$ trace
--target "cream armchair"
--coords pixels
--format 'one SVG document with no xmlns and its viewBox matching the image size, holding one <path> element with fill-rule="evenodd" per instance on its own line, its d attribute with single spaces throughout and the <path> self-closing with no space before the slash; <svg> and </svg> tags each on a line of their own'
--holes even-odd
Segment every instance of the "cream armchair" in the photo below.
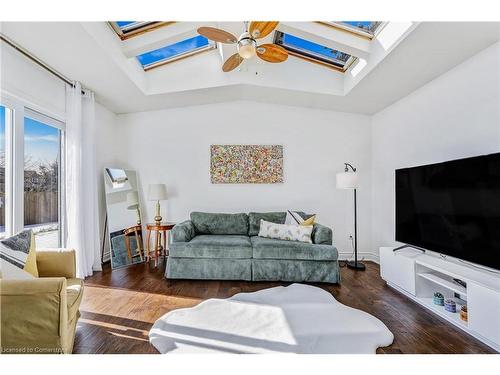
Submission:
<svg viewBox="0 0 500 375">
<path fill-rule="evenodd" d="M 46 251 L 37 251 L 37 265 L 39 274 L 38 278 L 26 280 L 0 280 L 0 349 L 2 353 L 72 353 L 77 321 L 80 315 L 79 308 L 83 294 L 83 280 L 76 278 L 76 259 L 74 250 L 48 250 Z"/>
</svg>

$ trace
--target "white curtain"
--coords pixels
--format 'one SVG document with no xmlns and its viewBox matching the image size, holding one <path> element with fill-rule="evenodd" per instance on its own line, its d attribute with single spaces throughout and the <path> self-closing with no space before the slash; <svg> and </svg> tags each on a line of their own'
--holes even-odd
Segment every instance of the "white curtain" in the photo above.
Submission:
<svg viewBox="0 0 500 375">
<path fill-rule="evenodd" d="M 83 278 L 92 274 L 93 270 L 100 270 L 100 255 L 97 198 L 97 187 L 95 153 L 95 112 L 94 93 L 86 91 L 83 93 L 80 83 L 76 83 L 74 87 L 68 87 L 66 94 L 66 166 L 65 170 L 66 176 L 66 212 L 67 234 L 67 247 L 76 250 L 76 261 L 77 277 Z"/>
</svg>

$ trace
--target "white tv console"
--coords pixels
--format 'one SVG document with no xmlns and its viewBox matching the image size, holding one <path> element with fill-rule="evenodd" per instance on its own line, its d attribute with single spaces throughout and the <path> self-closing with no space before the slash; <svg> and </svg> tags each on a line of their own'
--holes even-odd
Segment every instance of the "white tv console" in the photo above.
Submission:
<svg viewBox="0 0 500 375">
<path fill-rule="evenodd" d="M 394 252 L 392 247 L 381 247 L 380 252 L 380 263 L 381 277 L 392 287 L 418 303 L 499 352 L 500 352 L 500 275 L 448 258 L 443 258 L 437 254 L 431 253 L 424 253 L 416 249 L 406 248 Z M 467 301 L 468 319 L 467 323 L 460 319 L 459 313 L 460 307 L 457 302 L 457 313 L 452 313 L 445 311 L 444 307 L 433 304 L 433 295 L 437 290 L 446 298 L 460 297 L 457 301 L 463 300 Z M 460 279 L 466 283 L 466 288 L 453 281 L 453 278 Z"/>
</svg>

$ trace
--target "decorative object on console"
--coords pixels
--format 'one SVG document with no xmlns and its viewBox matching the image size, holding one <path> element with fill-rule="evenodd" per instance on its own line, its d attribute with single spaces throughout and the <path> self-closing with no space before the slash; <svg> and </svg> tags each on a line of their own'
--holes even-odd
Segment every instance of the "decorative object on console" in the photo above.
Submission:
<svg viewBox="0 0 500 375">
<path fill-rule="evenodd" d="M 365 270 L 365 266 L 362 262 L 358 262 L 357 249 L 357 243 L 358 245 L 357 236 L 357 198 L 358 178 L 357 169 L 349 163 L 344 163 L 345 165 L 344 172 L 336 174 L 336 185 L 337 189 L 352 189 L 354 193 L 354 253 L 355 257 L 354 261 L 347 262 L 347 266 L 350 268 L 360 270 Z M 350 167 L 351 171 L 348 171 Z"/>
<path fill-rule="evenodd" d="M 444 303 L 445 310 L 449 312 L 456 313 L 456 303 L 451 299 L 446 299 Z"/>
<path fill-rule="evenodd" d="M 435 292 L 433 296 L 433 303 L 436 305 L 440 306 L 444 306 L 444 296 L 439 292 Z"/>
<path fill-rule="evenodd" d="M 265 184 L 278 183 L 283 183 L 283 146 L 279 145 L 211 145 L 211 164 L 210 168 L 211 178 L 211 183 L 215 184 L 226 183 L 261 183 Z"/>
<path fill-rule="evenodd" d="M 308 243 L 312 243 L 311 236 L 313 228 L 313 225 L 307 226 L 292 224 L 293 225 L 282 224 L 278 224 L 261 220 L 260 224 L 260 228 L 258 236 L 260 237 L 283 240 L 290 241 L 295 241 Z"/>
<path fill-rule="evenodd" d="M 141 226 L 141 215 L 140 211 L 139 202 L 138 192 L 136 190 L 128 193 L 126 198 L 127 202 L 127 209 L 132 210 L 136 210 L 137 216 L 137 225 Z"/>
<path fill-rule="evenodd" d="M 160 202 L 162 200 L 167 200 L 167 192 L 165 184 L 149 184 L 148 195 L 148 199 L 151 201 L 156 201 L 156 214 L 154 218 L 157 225 L 160 225 L 162 220 Z"/>
<path fill-rule="evenodd" d="M 461 307 L 460 312 L 460 319 L 466 322 L 468 321 L 468 318 L 467 305 L 465 305 Z"/>
</svg>

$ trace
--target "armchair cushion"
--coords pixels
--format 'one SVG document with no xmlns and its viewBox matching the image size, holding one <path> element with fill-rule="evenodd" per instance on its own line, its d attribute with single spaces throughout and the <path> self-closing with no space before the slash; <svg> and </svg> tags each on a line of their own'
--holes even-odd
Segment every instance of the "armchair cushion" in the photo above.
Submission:
<svg viewBox="0 0 500 375">
<path fill-rule="evenodd" d="M 74 249 L 52 249 L 50 250 L 38 250 L 36 257 L 37 265 L 40 277 L 53 277 L 76 278 L 76 254 Z"/>
</svg>

